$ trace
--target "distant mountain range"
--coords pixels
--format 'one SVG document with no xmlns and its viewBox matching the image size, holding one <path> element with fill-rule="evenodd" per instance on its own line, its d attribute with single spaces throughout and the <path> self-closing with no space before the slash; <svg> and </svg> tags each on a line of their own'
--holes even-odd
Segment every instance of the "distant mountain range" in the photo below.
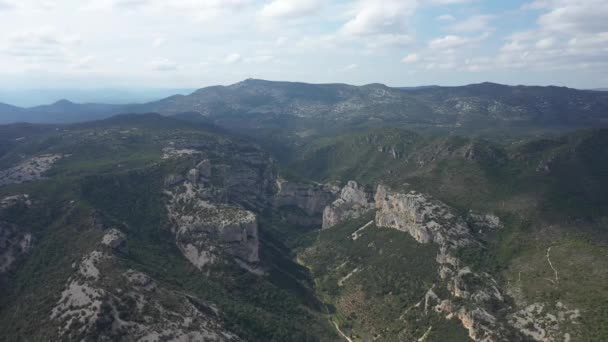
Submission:
<svg viewBox="0 0 608 342">
<path fill-rule="evenodd" d="M 463 126 L 519 125 L 552 126 L 594 126 L 608 122 L 608 93 L 573 89 L 564 87 L 510 86 L 491 83 L 486 83 L 455 87 L 432 86 L 412 88 L 393 88 L 380 84 L 357 86 L 342 84 L 311 84 L 291 82 L 278 82 L 249 79 L 229 86 L 213 86 L 200 89 L 188 95 L 176 95 L 157 101 L 142 104 L 122 105 L 88 103 L 78 104 L 63 100 L 50 105 L 24 108 L 0 104 L 0 123 L 19 122 L 55 123 L 76 122 L 102 118 L 121 113 L 143 113 L 154 112 L 170 116 L 183 113 L 196 113 L 222 126 L 245 128 L 259 127 L 261 122 L 282 121 L 281 127 L 294 122 L 305 123 L 314 126 L 382 126 L 398 124 L 405 124 L 458 127 Z"/>
</svg>

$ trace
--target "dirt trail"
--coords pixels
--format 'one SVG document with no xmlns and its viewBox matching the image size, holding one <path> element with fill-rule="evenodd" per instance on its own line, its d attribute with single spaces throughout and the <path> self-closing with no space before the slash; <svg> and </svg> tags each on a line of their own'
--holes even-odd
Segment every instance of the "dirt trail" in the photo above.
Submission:
<svg viewBox="0 0 608 342">
<path fill-rule="evenodd" d="M 555 278 L 555 282 L 556 286 L 559 282 L 559 279 L 557 270 L 556 269 L 553 265 L 550 258 L 550 252 L 552 247 L 549 247 L 547 250 L 546 257 L 549 264 L 551 268 L 554 272 Z"/>
<path fill-rule="evenodd" d="M 340 335 L 349 342 L 353 342 L 354 341 L 347 336 L 347 335 L 342 332 L 338 325 L 335 321 L 332 321 L 333 324 Z"/>
</svg>

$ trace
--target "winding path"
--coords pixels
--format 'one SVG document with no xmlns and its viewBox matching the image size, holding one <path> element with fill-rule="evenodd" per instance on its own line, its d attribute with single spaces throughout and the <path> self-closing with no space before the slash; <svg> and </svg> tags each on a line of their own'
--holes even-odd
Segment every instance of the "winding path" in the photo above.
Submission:
<svg viewBox="0 0 608 342">
<path fill-rule="evenodd" d="M 556 269 L 553 265 L 550 259 L 550 251 L 552 247 L 549 247 L 547 250 L 546 257 L 549 264 L 551 268 L 554 272 L 555 278 L 555 284 L 557 284 L 559 283 L 559 279 L 557 270 Z"/>
<path fill-rule="evenodd" d="M 353 342 L 354 341 L 350 338 L 343 332 L 341 330 L 336 322 L 332 320 L 332 322 L 339 334 L 345 339 L 349 342 Z"/>
</svg>

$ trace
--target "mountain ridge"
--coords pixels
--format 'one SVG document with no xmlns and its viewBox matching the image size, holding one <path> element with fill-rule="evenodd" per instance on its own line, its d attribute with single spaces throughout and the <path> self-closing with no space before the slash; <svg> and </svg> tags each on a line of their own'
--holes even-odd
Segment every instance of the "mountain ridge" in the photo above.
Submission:
<svg viewBox="0 0 608 342">
<path fill-rule="evenodd" d="M 281 116 L 288 120 L 315 120 L 318 124 L 341 122 L 350 125 L 358 125 L 370 120 L 375 121 L 366 123 L 379 126 L 397 123 L 438 126 L 445 125 L 459 125 L 526 124 L 538 126 L 547 125 L 575 125 L 590 126 L 607 123 L 608 93 L 553 86 L 511 86 L 488 82 L 457 86 L 429 86 L 406 88 L 391 87 L 376 83 L 358 86 L 339 83 L 319 84 L 248 79 L 234 84 L 225 86 L 219 85 L 201 88 L 187 95 L 175 95 L 155 101 L 140 104 L 120 105 L 97 103 L 75 103 L 68 100 L 60 100 L 52 104 L 27 108 L 18 107 L 5 104 L 0 105 L 0 122 L 67 123 L 102 118 L 121 113 L 142 113 L 155 112 L 165 115 L 174 115 L 186 112 L 199 114 L 221 122 L 227 119 L 239 121 L 238 126 L 255 126 L 267 116 Z M 237 124 L 223 122 L 227 129 Z"/>
</svg>

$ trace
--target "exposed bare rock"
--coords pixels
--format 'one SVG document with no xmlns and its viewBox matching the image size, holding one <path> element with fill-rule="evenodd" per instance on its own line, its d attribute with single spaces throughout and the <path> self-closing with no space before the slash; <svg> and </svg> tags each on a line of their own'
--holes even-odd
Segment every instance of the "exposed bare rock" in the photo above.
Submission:
<svg viewBox="0 0 608 342">
<path fill-rule="evenodd" d="M 102 244 L 107 246 L 115 250 L 123 253 L 127 253 L 128 249 L 126 237 L 124 233 L 117 229 L 112 228 L 102 237 Z"/>
<path fill-rule="evenodd" d="M 453 214 L 449 207 L 438 201 L 433 200 L 415 192 L 404 194 L 392 191 L 383 185 L 379 185 L 375 195 L 376 211 L 376 225 L 384 227 L 391 227 L 408 233 L 420 243 L 434 243 L 451 247 L 465 246 L 473 241 L 469 227 L 463 219 Z"/>
<path fill-rule="evenodd" d="M 225 329 L 218 310 L 212 305 L 203 302 L 192 296 L 163 288 L 147 274 L 133 270 L 120 271 L 120 265 L 116 263 L 112 254 L 99 250 L 95 250 L 83 258 L 75 267 L 77 271 L 67 282 L 59 300 L 50 313 L 50 318 L 57 323 L 56 338 L 50 340 L 94 340 L 103 341 L 120 340 L 126 337 L 128 341 L 240 341 L 241 339 Z M 107 244 L 106 234 L 99 245 L 100 248 Z M 111 269 L 111 274 L 103 273 Z"/>
<path fill-rule="evenodd" d="M 212 203 L 201 198 L 200 189 L 197 185 L 188 181 L 179 187 L 167 192 L 170 197 L 167 207 L 172 223 L 177 245 L 188 260 L 199 269 L 218 260 L 222 254 L 226 253 L 247 263 L 254 264 L 259 261 L 259 248 L 257 220 L 254 213 L 234 206 Z"/>
<path fill-rule="evenodd" d="M 427 196 L 412 191 L 406 194 L 393 191 L 385 186 L 379 185 L 375 194 L 376 214 L 375 222 L 377 226 L 394 228 L 408 233 L 420 243 L 432 243 L 440 246 L 436 260 L 439 265 L 438 272 L 451 298 L 440 298 L 432 288 L 425 297 L 425 308 L 429 307 L 432 302 L 436 302 L 435 311 L 444 313 L 448 318 L 457 317 L 468 331 L 471 338 L 476 341 L 507 341 L 512 336 L 509 327 L 497 317 L 510 308 L 499 289 L 498 284 L 489 274 L 473 272 L 470 268 L 462 263 L 456 255 L 457 249 L 478 245 L 467 222 L 446 205 Z M 492 217 L 488 216 L 489 224 L 499 225 Z M 480 216 L 485 222 L 486 216 Z"/>
<path fill-rule="evenodd" d="M 495 215 L 489 214 L 484 214 L 484 215 L 473 213 L 475 212 L 470 211 L 467 218 L 469 223 L 475 228 L 482 232 L 485 230 L 489 230 L 489 231 L 493 230 L 502 229 L 504 226 L 499 217 Z"/>
<path fill-rule="evenodd" d="M 322 223 L 322 216 L 324 208 L 334 200 L 340 190 L 337 186 L 326 184 L 305 184 L 290 182 L 278 177 L 277 182 L 277 193 L 274 200 L 274 207 L 279 208 L 292 206 L 300 209 L 309 217 L 305 218 L 293 218 L 294 223 L 306 225 L 317 225 Z"/>
<path fill-rule="evenodd" d="M 357 218 L 374 208 L 373 196 L 371 192 L 367 191 L 364 187 L 353 181 L 349 181 L 346 186 L 342 188 L 339 198 L 325 208 L 323 212 L 323 221 L 322 228 L 326 229 L 349 219 Z"/>
<path fill-rule="evenodd" d="M 66 156 L 59 154 L 42 154 L 44 155 L 35 156 L 23 161 L 14 167 L 0 171 L 0 186 L 11 184 L 17 184 L 32 181 L 43 179 L 44 173 L 51 169 L 55 163 Z"/>
<path fill-rule="evenodd" d="M 170 147 L 166 147 L 162 149 L 163 154 L 162 159 L 165 160 L 174 158 L 178 158 L 183 156 L 187 156 L 196 154 L 200 154 L 201 152 L 194 149 L 186 148 L 179 149 L 171 146 Z"/>
<path fill-rule="evenodd" d="M 578 324 L 581 317 L 579 309 L 569 309 L 562 302 L 558 302 L 554 305 L 549 305 L 541 303 L 536 303 L 529 305 L 510 316 L 509 323 L 529 338 L 535 341 L 549 342 L 550 341 L 569 341 L 571 337 L 569 333 L 564 331 L 563 326 L 566 325 Z"/>
</svg>

